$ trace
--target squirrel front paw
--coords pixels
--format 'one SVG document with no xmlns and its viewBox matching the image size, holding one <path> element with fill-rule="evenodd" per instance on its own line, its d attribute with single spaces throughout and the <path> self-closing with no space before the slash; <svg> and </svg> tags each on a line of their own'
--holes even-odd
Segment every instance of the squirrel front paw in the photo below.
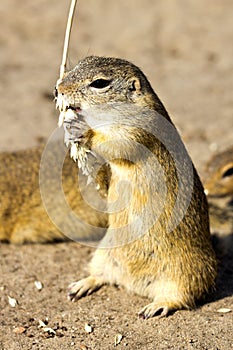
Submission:
<svg viewBox="0 0 233 350">
<path fill-rule="evenodd" d="M 68 287 L 67 296 L 68 296 L 68 300 L 75 301 L 87 295 L 89 295 L 98 289 L 103 285 L 103 282 L 92 276 L 89 276 L 89 277 L 82 279 L 79 281 L 71 283 Z"/>
</svg>

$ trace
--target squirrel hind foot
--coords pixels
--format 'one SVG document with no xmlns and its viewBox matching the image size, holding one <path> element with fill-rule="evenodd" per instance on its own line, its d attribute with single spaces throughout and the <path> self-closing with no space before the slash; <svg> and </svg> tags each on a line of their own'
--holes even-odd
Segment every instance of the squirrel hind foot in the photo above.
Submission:
<svg viewBox="0 0 233 350">
<path fill-rule="evenodd" d="M 168 316 L 168 314 L 174 309 L 170 309 L 170 307 L 165 305 L 160 305 L 156 302 L 152 302 L 144 307 L 138 314 L 139 318 L 146 319 L 148 319 L 156 316 L 159 317 L 159 318 Z"/>
<path fill-rule="evenodd" d="M 185 308 L 186 309 L 190 309 L 191 307 L 195 307 L 194 303 L 191 299 L 188 303 L 179 299 L 168 300 L 167 298 L 161 298 L 161 299 L 157 297 L 153 302 L 145 306 L 138 314 L 140 318 L 146 319 L 150 318 L 155 317 L 155 316 L 159 318 L 168 316 L 169 315 L 177 310 Z"/>
</svg>

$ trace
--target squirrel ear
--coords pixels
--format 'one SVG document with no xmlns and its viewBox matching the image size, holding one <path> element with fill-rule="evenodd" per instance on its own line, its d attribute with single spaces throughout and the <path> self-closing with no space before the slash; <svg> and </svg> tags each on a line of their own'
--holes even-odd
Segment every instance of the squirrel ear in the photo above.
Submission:
<svg viewBox="0 0 233 350">
<path fill-rule="evenodd" d="M 137 94 L 141 93 L 141 83 L 139 79 L 140 78 L 135 77 L 133 78 L 129 81 L 129 90 L 133 92 L 136 92 Z"/>
</svg>

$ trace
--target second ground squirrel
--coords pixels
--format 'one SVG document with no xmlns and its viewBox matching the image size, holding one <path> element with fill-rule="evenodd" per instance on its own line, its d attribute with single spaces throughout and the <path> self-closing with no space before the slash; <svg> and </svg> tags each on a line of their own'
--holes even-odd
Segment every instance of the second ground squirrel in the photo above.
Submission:
<svg viewBox="0 0 233 350">
<path fill-rule="evenodd" d="M 233 147 L 229 147 L 229 148 L 214 155 L 207 164 L 205 170 L 205 177 L 204 184 L 205 192 L 207 195 L 209 206 L 210 225 L 211 231 L 216 236 L 214 236 L 217 241 L 216 245 L 219 253 L 218 255 L 229 254 L 233 249 Z"/>
<path fill-rule="evenodd" d="M 41 163 L 41 158 L 46 145 L 43 144 L 34 148 L 10 153 L 6 152 L 0 153 L 0 194 L 1 198 L 0 215 L 0 242 L 9 242 L 17 244 L 28 243 L 41 243 L 68 240 L 68 237 L 60 230 L 54 224 L 49 218 L 43 205 L 39 183 L 39 171 Z M 64 161 L 62 175 L 63 181 L 62 181 L 64 196 L 73 211 L 82 219 L 90 225 L 103 227 L 107 227 L 107 215 L 98 211 L 93 208 L 83 199 L 81 193 L 86 193 L 86 179 L 78 174 L 77 168 L 71 159 L 67 156 Z M 53 180 L 55 167 L 60 154 L 64 147 L 62 140 L 56 140 L 47 154 L 49 164 L 45 170 L 46 187 L 50 190 L 46 192 L 50 194 L 48 200 L 60 223 L 64 223 L 67 213 L 64 212 L 58 201 L 57 190 L 57 185 Z M 86 236 L 90 237 L 92 234 L 88 226 L 77 225 L 77 220 L 75 230 L 69 237 L 74 239 L 79 239 Z M 102 179 L 101 194 L 106 192 L 107 186 Z M 93 192 L 92 199 L 95 203 L 98 199 Z"/>
<path fill-rule="evenodd" d="M 196 301 L 210 291 L 215 282 L 217 267 L 215 255 L 211 244 L 207 204 L 203 188 L 197 173 L 167 112 L 141 70 L 127 61 L 120 59 L 90 56 L 84 59 L 59 82 L 56 93 L 57 102 L 64 120 L 67 112 L 75 117 L 68 120 L 72 140 L 74 140 L 80 120 L 88 126 L 81 136 L 77 136 L 77 153 L 81 148 L 87 151 L 87 162 L 89 153 L 100 155 L 108 163 L 110 170 L 107 202 L 109 213 L 109 227 L 93 257 L 89 266 L 89 277 L 69 285 L 68 295 L 71 300 L 76 300 L 92 292 L 107 283 L 120 285 L 137 294 L 152 299 L 152 303 L 145 306 L 139 313 L 140 317 L 147 318 L 157 315 L 166 316 L 170 311 L 185 308 L 193 308 Z"/>
</svg>

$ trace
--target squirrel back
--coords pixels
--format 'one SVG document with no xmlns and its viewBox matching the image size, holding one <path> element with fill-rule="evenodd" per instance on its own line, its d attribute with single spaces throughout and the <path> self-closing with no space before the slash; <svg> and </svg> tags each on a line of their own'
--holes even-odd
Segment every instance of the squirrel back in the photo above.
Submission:
<svg viewBox="0 0 233 350">
<path fill-rule="evenodd" d="M 34 148 L 8 153 L 9 152 L 0 153 L 0 194 L 1 198 L 0 217 L 0 241 L 19 244 L 24 243 L 40 243 L 69 240 L 71 238 L 75 240 L 80 240 L 86 236 L 92 237 L 92 226 L 107 228 L 107 215 L 103 212 L 97 210 L 88 204 L 84 197 L 86 193 L 86 178 L 78 173 L 77 165 L 70 159 L 69 155 L 65 156 L 61 177 L 61 181 L 64 194 L 64 201 L 66 200 L 72 213 L 73 210 L 79 220 L 76 220 L 76 229 L 70 232 L 71 225 L 67 224 L 61 231 L 50 219 L 42 202 L 39 179 L 39 175 L 41 163 L 41 159 L 46 145 L 44 144 Z M 56 141 L 52 147 L 52 151 L 49 151 L 48 162 L 44 176 L 46 180 L 47 191 L 49 198 L 47 198 L 48 206 L 52 207 L 54 215 L 58 224 L 67 221 L 67 214 L 59 204 L 58 191 L 57 184 L 54 185 L 53 172 L 56 165 L 58 157 L 64 146 L 62 141 Z M 101 188 L 98 195 L 105 195 L 107 188 L 106 176 L 103 178 Z M 95 191 L 91 191 L 92 201 L 97 203 L 99 199 Z M 93 237 L 94 240 L 99 237 Z"/>
</svg>

